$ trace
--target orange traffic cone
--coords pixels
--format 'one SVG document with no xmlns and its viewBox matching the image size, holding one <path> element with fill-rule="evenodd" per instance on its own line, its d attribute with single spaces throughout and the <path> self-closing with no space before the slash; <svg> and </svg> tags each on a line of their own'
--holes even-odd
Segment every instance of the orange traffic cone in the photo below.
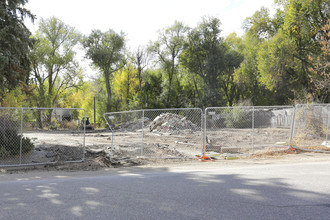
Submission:
<svg viewBox="0 0 330 220">
<path fill-rule="evenodd" d="M 288 149 L 289 150 L 284 151 L 288 154 L 296 154 L 297 152 L 295 148 L 294 148 L 290 145 Z"/>
<path fill-rule="evenodd" d="M 205 145 L 203 145 L 203 156 L 198 159 L 203 162 L 210 161 L 211 161 L 211 158 L 206 156 L 205 155 Z"/>
</svg>

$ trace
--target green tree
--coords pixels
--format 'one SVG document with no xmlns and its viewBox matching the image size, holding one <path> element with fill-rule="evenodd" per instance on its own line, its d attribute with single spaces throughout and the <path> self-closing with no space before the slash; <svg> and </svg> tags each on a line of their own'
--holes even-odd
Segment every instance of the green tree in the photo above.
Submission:
<svg viewBox="0 0 330 220">
<path fill-rule="evenodd" d="M 204 17 L 201 23 L 189 33 L 187 39 L 184 50 L 180 58 L 182 65 L 186 67 L 194 76 L 198 76 L 202 78 L 204 82 L 204 89 L 206 92 L 202 102 L 205 105 L 213 106 L 224 105 L 232 105 L 237 96 L 238 97 L 236 85 L 234 81 L 234 72 L 236 68 L 238 68 L 244 57 L 234 47 L 234 45 L 227 42 L 220 36 L 221 32 L 220 27 L 221 24 L 219 19 L 211 17 Z"/>
<path fill-rule="evenodd" d="M 233 36 L 229 36 L 232 38 L 231 40 L 236 46 L 240 52 L 244 57 L 243 61 L 237 69 L 235 69 L 234 76 L 234 81 L 238 88 L 239 92 L 239 100 L 250 100 L 255 105 L 271 105 L 273 101 L 270 96 L 272 93 L 267 90 L 264 85 L 259 82 L 260 74 L 258 67 L 257 57 L 258 53 L 261 43 L 261 41 L 246 33 L 243 38 L 238 38 Z"/>
<path fill-rule="evenodd" d="M 86 50 L 86 56 L 92 60 L 93 64 L 97 67 L 102 71 L 106 86 L 107 96 L 107 105 L 106 111 L 110 113 L 111 107 L 111 97 L 112 99 L 111 82 L 113 77 L 113 73 L 117 71 L 125 66 L 124 52 L 125 46 L 125 37 L 123 32 L 119 34 L 111 29 L 104 33 L 99 30 L 93 30 L 91 34 L 83 40 L 83 45 Z"/>
<path fill-rule="evenodd" d="M 31 34 L 22 21 L 27 17 L 33 21 L 35 17 L 23 6 L 29 1 L 25 0 L 2 0 L 0 3 L 0 98 L 7 89 L 11 89 L 23 82 L 26 83 L 29 75 L 30 65 L 28 57 L 30 50 L 33 45 L 33 40 L 29 38 Z"/>
<path fill-rule="evenodd" d="M 275 76 L 274 71 L 276 72 L 276 70 L 272 69 L 273 74 L 267 71 L 271 69 L 266 63 L 270 64 L 273 58 L 278 55 L 274 55 L 270 58 L 269 42 L 277 33 L 283 24 L 283 11 L 279 10 L 277 12 L 273 18 L 270 17 L 269 10 L 263 7 L 254 13 L 253 16 L 247 18 L 244 22 L 245 34 L 241 40 L 242 41 L 235 41 L 240 45 L 239 47 L 244 59 L 239 68 L 235 70 L 235 81 L 238 85 L 240 92 L 240 100 L 251 100 L 254 105 L 272 105 L 278 97 L 278 93 L 276 93 L 275 84 L 271 76 Z M 276 50 L 276 44 L 272 48 Z M 280 40 L 279 43 L 283 43 Z M 266 61 L 263 63 L 260 61 Z M 281 46 L 282 50 L 283 46 Z"/>
<path fill-rule="evenodd" d="M 76 86 L 81 79 L 82 75 L 77 62 L 74 60 L 75 54 L 74 48 L 80 40 L 80 35 L 74 28 L 67 25 L 64 22 L 54 17 L 47 19 L 41 19 L 38 30 L 33 37 L 36 42 L 31 57 L 32 69 L 31 80 L 35 83 L 37 94 L 35 102 L 38 107 L 54 107 L 57 105 L 57 101 L 62 91 L 70 87 Z"/>
<path fill-rule="evenodd" d="M 162 85 L 163 83 L 162 76 L 159 70 L 149 70 L 148 73 L 145 78 L 145 84 L 144 86 L 145 96 L 144 98 L 145 108 L 154 109 L 152 108 L 157 109 L 164 108 L 165 104 L 160 100 L 162 92 L 163 94 L 163 89 Z"/>
<path fill-rule="evenodd" d="M 145 70 L 149 63 L 150 57 L 148 51 L 145 47 L 138 47 L 136 51 L 133 52 L 133 64 L 137 70 L 138 74 L 139 83 L 140 93 L 140 107 L 142 110 L 143 106 L 143 101 L 142 103 L 143 95 L 143 80 L 145 77 Z"/>
<path fill-rule="evenodd" d="M 200 76 L 204 82 L 204 90 L 207 92 L 203 98 L 202 103 L 205 105 L 215 106 L 223 104 L 221 95 L 217 91 L 218 88 L 220 88 L 218 77 L 220 73 L 224 68 L 223 50 L 222 46 L 223 40 L 220 35 L 221 32 L 220 27 L 220 20 L 216 18 L 208 17 L 204 17 L 199 25 L 195 28 L 190 31 L 187 38 L 184 50 L 180 58 L 181 64 L 188 69 L 190 73 Z"/>
<path fill-rule="evenodd" d="M 189 27 L 184 26 L 184 24 L 176 21 L 173 26 L 162 30 L 159 33 L 158 41 L 154 42 L 150 47 L 150 51 L 156 55 L 159 62 L 163 70 L 166 72 L 168 81 L 167 95 L 167 99 L 166 103 L 167 107 L 171 107 L 171 97 L 175 94 L 172 94 L 172 83 L 174 78 L 178 71 L 178 58 L 180 54 L 183 49 L 185 37 Z"/>
<path fill-rule="evenodd" d="M 311 69 L 313 62 L 309 57 L 317 58 L 322 52 L 321 46 L 318 40 L 322 34 L 322 29 L 329 17 L 329 0 L 318 0 L 314 1 L 306 0 L 283 0 L 275 2 L 280 6 L 273 17 L 270 16 L 268 9 L 262 8 L 251 17 L 246 19 L 245 24 L 246 31 L 243 40 L 244 49 L 243 53 L 245 58 L 239 69 L 235 70 L 235 79 L 244 90 L 244 94 L 251 97 L 260 104 L 270 103 L 271 104 L 286 104 L 298 96 L 308 93 L 313 93 L 315 88 L 312 85 L 309 76 L 313 75 Z M 267 97 L 266 99 L 258 98 L 260 97 Z"/>
<path fill-rule="evenodd" d="M 221 88 L 225 96 L 228 105 L 231 106 L 235 103 L 234 102 L 239 102 L 239 94 L 240 92 L 238 87 L 235 81 L 235 70 L 239 67 L 242 62 L 244 58 L 236 44 L 232 42 L 231 36 L 230 36 L 226 38 L 225 43 L 224 65 L 225 67 L 222 73 L 219 78 L 220 78 L 220 82 Z"/>
<path fill-rule="evenodd" d="M 319 38 L 318 41 L 321 46 L 322 53 L 318 55 L 310 55 L 309 60 L 314 64 L 310 68 L 310 74 L 309 76 L 311 84 L 313 87 L 313 95 L 318 99 L 328 104 L 330 98 L 329 94 L 330 90 L 330 43 L 329 45 L 330 37 L 330 20 L 329 18 L 327 24 L 324 25 L 322 29 L 322 33 Z"/>
</svg>

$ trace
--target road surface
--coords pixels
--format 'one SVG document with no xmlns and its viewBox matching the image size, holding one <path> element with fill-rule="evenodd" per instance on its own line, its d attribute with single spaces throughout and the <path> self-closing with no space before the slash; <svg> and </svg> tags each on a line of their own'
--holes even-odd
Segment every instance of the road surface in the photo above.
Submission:
<svg viewBox="0 0 330 220">
<path fill-rule="evenodd" d="M 160 168 L 129 168 L 97 172 L 34 172 L 22 174 L 12 174 L 6 173 L 0 175 L 0 219 L 48 220 L 57 219 L 180 219 L 297 219 L 330 219 L 330 162 L 319 162 L 252 165 L 246 166 L 224 167 L 214 165 L 206 167 L 203 163 L 190 169 Z"/>
</svg>

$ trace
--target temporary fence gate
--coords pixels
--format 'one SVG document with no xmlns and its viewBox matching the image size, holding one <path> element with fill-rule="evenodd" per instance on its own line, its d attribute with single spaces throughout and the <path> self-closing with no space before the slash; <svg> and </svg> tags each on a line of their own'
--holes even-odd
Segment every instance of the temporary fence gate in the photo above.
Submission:
<svg viewBox="0 0 330 220">
<path fill-rule="evenodd" d="M 293 106 L 266 106 L 256 107 L 250 106 L 248 107 L 229 107 L 207 108 L 205 111 L 205 124 L 206 150 L 210 156 L 215 154 L 224 153 L 246 153 L 248 154 L 257 152 L 259 150 L 263 150 L 271 148 L 288 147 L 290 140 L 290 130 L 293 118 L 294 108 Z"/>
<path fill-rule="evenodd" d="M 69 109 L 57 108 L 2 108 L 0 110 L 0 166 L 11 166 L 28 165 L 49 164 L 59 162 L 76 162 L 84 160 L 85 146 L 85 120 L 81 120 L 86 116 L 85 110 L 73 108 Z"/>
<path fill-rule="evenodd" d="M 296 105 L 295 112 L 295 118 L 293 126 L 292 135 L 292 141 L 291 145 L 295 147 L 304 148 L 307 150 L 326 150 L 330 151 L 330 144 L 329 140 L 330 136 L 330 130 L 329 126 L 330 122 L 330 104 L 315 104 L 311 105 Z"/>
<path fill-rule="evenodd" d="M 109 113 L 104 113 L 104 118 L 112 132 L 112 136 L 111 151 L 110 155 L 111 159 L 125 159 L 137 157 L 154 158 L 191 158 L 201 154 L 201 147 L 203 143 L 202 110 L 198 108 L 191 108 L 189 109 L 174 109 L 142 110 L 121 112 Z"/>
<path fill-rule="evenodd" d="M 111 159 L 128 159 L 134 157 L 159 158 L 190 158 L 201 154 L 205 150 L 207 156 L 215 156 L 227 153 L 234 154 L 248 154 L 289 148 L 291 146 L 303 147 L 324 145 L 329 146 L 329 116 L 330 104 L 324 105 L 272 106 L 225 107 L 214 107 L 205 109 L 205 116 L 201 109 L 176 109 L 144 110 L 109 113 L 105 113 L 104 117 L 112 132 Z"/>
</svg>

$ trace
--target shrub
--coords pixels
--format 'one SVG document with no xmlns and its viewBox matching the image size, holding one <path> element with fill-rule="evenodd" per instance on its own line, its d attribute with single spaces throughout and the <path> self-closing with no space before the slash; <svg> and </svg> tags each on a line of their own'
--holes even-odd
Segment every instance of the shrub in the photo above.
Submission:
<svg viewBox="0 0 330 220">
<path fill-rule="evenodd" d="M 73 121 L 68 121 L 64 120 L 64 121 L 59 122 L 60 126 L 61 129 L 65 129 L 74 130 L 78 129 L 79 126 L 78 126 L 76 122 L 72 120 Z"/>
<path fill-rule="evenodd" d="M 225 118 L 224 122 L 227 128 L 248 128 L 252 127 L 252 111 L 248 110 L 250 109 L 238 108 L 230 108 L 225 110 L 224 118 Z"/>
<path fill-rule="evenodd" d="M 2 117 L 0 117 L 0 157 L 12 156 L 19 155 L 20 151 L 20 145 L 22 142 L 22 153 L 26 153 L 30 152 L 33 148 L 34 146 L 30 139 L 19 134 L 19 124 L 13 120 Z"/>
</svg>

